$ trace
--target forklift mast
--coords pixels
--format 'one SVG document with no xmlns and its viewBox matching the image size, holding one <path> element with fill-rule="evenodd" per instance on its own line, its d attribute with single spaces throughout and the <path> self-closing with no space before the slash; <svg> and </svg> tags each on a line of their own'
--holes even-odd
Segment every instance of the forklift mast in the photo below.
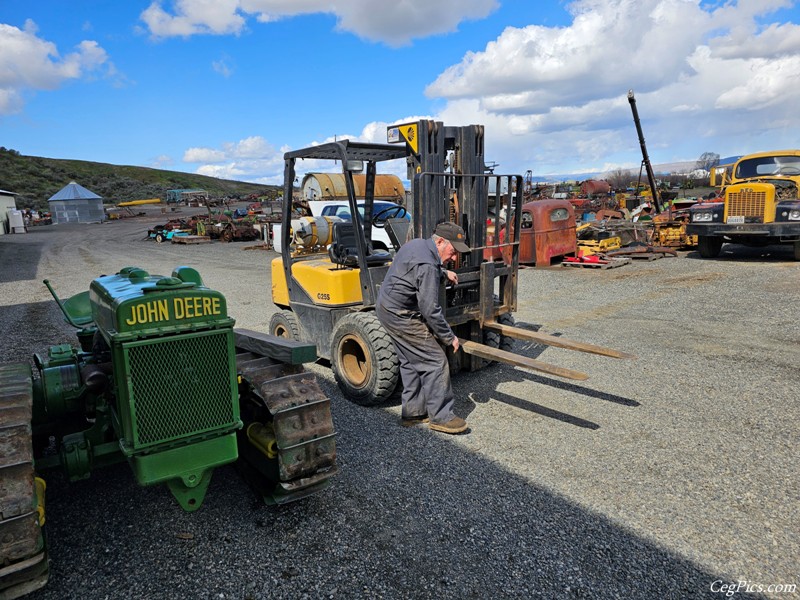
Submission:
<svg viewBox="0 0 800 600">
<path fill-rule="evenodd" d="M 481 326 L 498 315 L 516 310 L 519 245 L 513 241 L 519 239 L 523 188 L 521 175 L 497 175 L 487 172 L 484 156 L 484 129 L 483 125 L 445 126 L 440 122 L 422 120 L 388 127 L 387 136 L 389 143 L 405 143 L 408 150 L 407 171 L 413 192 L 412 216 L 414 237 L 430 237 L 439 222 L 453 221 L 463 227 L 472 253 L 461 255 L 456 270 L 460 276 L 457 289 L 449 291 L 442 305 L 452 325 L 474 320 Z M 483 251 L 486 247 L 487 228 L 490 223 L 495 226 L 495 240 L 502 239 L 511 247 L 509 263 L 483 261 Z M 495 214 L 490 213 L 490 191 L 495 197 Z"/>
</svg>

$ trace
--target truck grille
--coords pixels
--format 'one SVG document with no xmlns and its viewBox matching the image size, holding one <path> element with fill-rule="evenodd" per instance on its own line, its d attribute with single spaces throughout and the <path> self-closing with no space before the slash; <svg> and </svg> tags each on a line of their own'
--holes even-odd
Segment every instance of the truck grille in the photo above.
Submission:
<svg viewBox="0 0 800 600">
<path fill-rule="evenodd" d="M 231 428 L 238 422 L 232 378 L 231 355 L 229 348 L 229 331 L 187 335 L 127 344 L 125 350 L 128 357 L 129 402 L 133 424 L 132 448 L 136 449 L 223 428 Z"/>
<path fill-rule="evenodd" d="M 758 217 L 762 221 L 764 217 L 766 199 L 766 193 L 762 191 L 743 190 L 732 192 L 728 194 L 728 216 Z"/>
</svg>

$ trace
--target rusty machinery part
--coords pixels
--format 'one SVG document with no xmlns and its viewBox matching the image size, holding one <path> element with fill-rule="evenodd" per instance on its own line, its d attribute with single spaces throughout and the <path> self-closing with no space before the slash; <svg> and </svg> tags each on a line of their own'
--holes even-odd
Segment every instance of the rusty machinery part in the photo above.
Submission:
<svg viewBox="0 0 800 600">
<path fill-rule="evenodd" d="M 654 238 L 653 241 L 662 246 L 667 246 L 673 248 L 689 248 L 696 247 L 698 243 L 697 235 L 686 235 L 686 222 L 672 221 L 663 223 L 655 222 Z"/>
<path fill-rule="evenodd" d="M 32 372 L 29 363 L 0 365 L 0 480 L 2 484 L 0 488 L 0 598 L 16 598 L 40 588 L 46 584 L 48 576 L 48 565 L 42 528 L 44 521 L 44 481 L 34 477 L 31 419 L 33 398 Z"/>
<path fill-rule="evenodd" d="M 773 182 L 775 186 L 775 196 L 778 201 L 797 200 L 798 198 L 798 189 L 796 184 L 790 180 L 785 182 L 780 180 Z"/>
<path fill-rule="evenodd" d="M 301 365 L 281 363 L 276 364 L 259 356 L 245 353 L 237 356 L 237 369 L 240 374 L 240 408 L 244 427 L 237 432 L 240 460 L 235 464 L 250 484 L 260 493 L 267 503 L 282 504 L 309 496 L 327 486 L 331 477 L 337 473 L 335 436 L 329 400 L 319 386 L 315 375 L 305 371 Z"/>
<path fill-rule="evenodd" d="M 394 393 L 399 381 L 399 364 L 393 342 L 373 312 L 359 312 L 347 315 L 338 321 L 333 331 L 331 354 L 331 364 L 337 383 L 347 397 L 356 403 L 365 406 L 371 406 L 383 403 Z"/>
</svg>

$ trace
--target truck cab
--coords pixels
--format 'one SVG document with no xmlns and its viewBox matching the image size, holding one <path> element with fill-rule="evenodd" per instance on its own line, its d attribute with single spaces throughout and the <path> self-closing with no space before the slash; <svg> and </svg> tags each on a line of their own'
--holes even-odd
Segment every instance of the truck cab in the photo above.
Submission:
<svg viewBox="0 0 800 600">
<path fill-rule="evenodd" d="M 764 152 L 746 155 L 739 159 L 725 177 L 724 188 L 718 197 L 694 206 L 690 211 L 691 220 L 687 228 L 687 234 L 698 236 L 698 250 L 703 258 L 716 258 L 725 242 L 756 246 L 764 246 L 774 244 L 793 244 L 795 260 L 800 260 L 800 197 L 797 190 L 800 185 L 800 149 Z M 711 186 L 716 185 L 713 169 Z"/>
<path fill-rule="evenodd" d="M 411 217 L 408 211 L 402 206 L 393 202 L 375 200 L 372 209 L 372 217 L 377 218 L 371 231 L 371 243 L 376 250 L 391 251 L 395 250 L 393 243 L 384 226 L 388 218 L 404 218 L 410 222 Z M 308 205 L 313 216 L 332 217 L 338 217 L 345 221 L 352 221 L 350 204 L 347 199 L 331 201 L 319 200 L 308 201 Z M 363 224 L 365 202 L 359 200 L 358 204 L 359 218 Z"/>
</svg>

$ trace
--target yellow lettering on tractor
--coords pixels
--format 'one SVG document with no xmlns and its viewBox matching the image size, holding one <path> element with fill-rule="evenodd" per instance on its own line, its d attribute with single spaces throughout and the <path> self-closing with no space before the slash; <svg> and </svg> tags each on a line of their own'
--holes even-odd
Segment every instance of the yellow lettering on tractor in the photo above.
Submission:
<svg viewBox="0 0 800 600">
<path fill-rule="evenodd" d="M 177 297 L 173 300 L 174 314 L 174 319 L 185 319 L 185 312 L 183 302 L 183 298 Z"/>
<path fill-rule="evenodd" d="M 166 299 L 161 299 L 131 306 L 131 315 L 126 319 L 125 323 L 130 326 L 140 324 L 144 324 L 169 320 L 168 304 Z"/>
<path fill-rule="evenodd" d="M 136 304 L 130 307 L 130 314 L 124 322 L 129 326 L 157 323 L 167 321 L 171 319 L 180 320 L 198 317 L 221 315 L 220 298 L 198 296 L 190 297 L 176 297 L 172 299 L 172 317 L 170 315 L 168 299 L 163 299 Z"/>
</svg>

